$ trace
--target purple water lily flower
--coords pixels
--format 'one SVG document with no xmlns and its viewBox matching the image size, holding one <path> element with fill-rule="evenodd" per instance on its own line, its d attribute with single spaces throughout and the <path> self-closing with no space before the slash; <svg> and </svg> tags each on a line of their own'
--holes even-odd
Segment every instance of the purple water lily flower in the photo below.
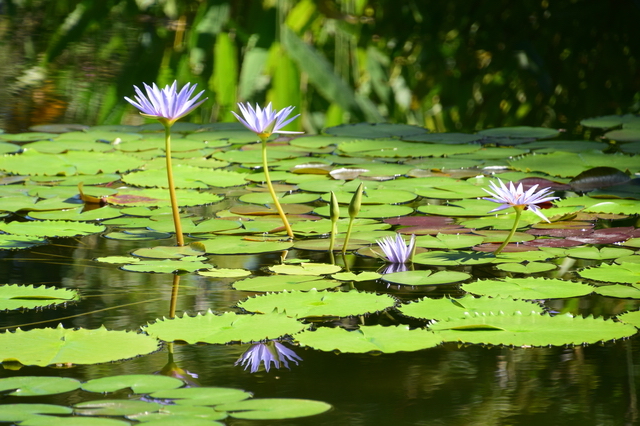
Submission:
<svg viewBox="0 0 640 426">
<path fill-rule="evenodd" d="M 164 89 L 159 89 L 155 83 L 151 86 L 143 83 L 146 90 L 146 96 L 137 86 L 133 86 L 136 92 L 135 101 L 127 97 L 124 99 L 140 110 L 141 114 L 146 117 L 155 118 L 166 124 L 171 124 L 188 114 L 209 98 L 198 101 L 199 97 L 204 93 L 204 90 L 197 94 L 192 99 L 191 97 L 196 88 L 196 84 L 187 83 L 178 93 L 177 88 L 177 82 L 175 81 L 171 86 L 167 85 Z"/>
<path fill-rule="evenodd" d="M 494 198 L 485 197 L 484 200 L 503 204 L 489 212 L 490 213 L 506 209 L 510 207 L 523 209 L 527 208 L 547 222 L 550 222 L 539 209 L 537 204 L 559 199 L 559 197 L 550 196 L 554 191 L 550 188 L 544 188 L 537 192 L 538 185 L 534 185 L 525 192 L 521 183 L 516 188 L 511 181 L 508 188 L 500 179 L 497 179 L 500 185 L 500 188 L 493 182 L 488 183 L 492 192 L 484 188 L 482 189 Z"/>
<path fill-rule="evenodd" d="M 250 130 L 254 132 L 261 138 L 267 138 L 273 133 L 300 134 L 305 132 L 289 131 L 280 130 L 300 115 L 298 114 L 290 118 L 287 118 L 296 107 L 290 106 L 278 111 L 273 109 L 270 102 L 263 110 L 256 104 L 255 110 L 249 103 L 237 103 L 243 117 L 232 111 L 232 112 L 241 123 Z"/>
<path fill-rule="evenodd" d="M 258 343 L 253 345 L 246 351 L 242 355 L 233 365 L 244 365 L 245 370 L 251 365 L 250 373 L 254 373 L 259 370 L 261 363 L 264 363 L 265 371 L 269 371 L 272 363 L 279 370 L 281 363 L 287 368 L 289 368 L 288 361 L 294 361 L 298 366 L 298 362 L 303 360 L 292 350 L 280 343 L 275 341 L 270 341 L 265 343 Z"/>
<path fill-rule="evenodd" d="M 415 243 L 415 235 L 412 235 L 408 246 L 401 235 L 398 232 L 395 237 L 388 236 L 376 241 L 384 253 L 390 263 L 394 263 L 401 264 L 409 262 L 414 249 Z"/>
</svg>

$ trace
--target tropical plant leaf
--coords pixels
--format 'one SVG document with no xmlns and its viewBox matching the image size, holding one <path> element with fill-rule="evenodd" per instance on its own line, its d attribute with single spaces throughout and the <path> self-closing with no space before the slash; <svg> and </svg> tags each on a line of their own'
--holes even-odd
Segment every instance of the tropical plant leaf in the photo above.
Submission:
<svg viewBox="0 0 640 426">
<path fill-rule="evenodd" d="M 245 343 L 256 342 L 267 339 L 275 339 L 286 335 L 298 333 L 307 327 L 307 326 L 284 314 L 271 313 L 264 315 L 244 315 L 228 312 L 218 315 L 209 311 L 204 314 L 199 313 L 193 317 L 186 315 L 171 319 L 160 319 L 153 323 L 148 325 L 143 328 L 149 335 L 168 342 L 177 341 L 184 341 L 188 343 L 195 343 L 199 342 L 221 344 L 232 342 L 241 342 Z"/>
</svg>

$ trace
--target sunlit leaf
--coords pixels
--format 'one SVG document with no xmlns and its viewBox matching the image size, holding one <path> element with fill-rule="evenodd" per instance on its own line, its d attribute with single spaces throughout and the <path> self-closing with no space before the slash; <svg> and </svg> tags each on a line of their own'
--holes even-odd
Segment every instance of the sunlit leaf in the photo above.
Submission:
<svg viewBox="0 0 640 426">
<path fill-rule="evenodd" d="M 261 399 L 249 399 L 244 401 L 215 406 L 216 410 L 227 411 L 231 417 L 240 419 L 261 420 L 267 420 L 284 419 L 305 417 L 320 414 L 329 410 L 333 407 L 330 404 L 319 401 L 300 399 L 276 398 L 263 398 Z"/>
<path fill-rule="evenodd" d="M 23 376 L 9 377 L 0 379 L 0 391 L 12 391 L 8 394 L 18 396 L 37 396 L 58 394 L 68 392 L 77 389 L 81 386 L 80 382 L 71 378 L 57 377 Z"/>
<path fill-rule="evenodd" d="M 551 279 L 531 277 L 523 278 L 514 278 L 506 277 L 501 280 L 479 280 L 473 283 L 465 284 L 461 286 L 463 290 L 475 294 L 496 297 L 508 297 L 534 300 L 552 298 L 563 298 L 583 296 L 594 292 L 594 287 L 583 283 L 556 279 Z"/>
<path fill-rule="evenodd" d="M 502 313 L 513 313 L 517 312 L 528 313 L 533 312 L 540 313 L 544 312 L 541 306 L 536 303 L 523 300 L 516 300 L 509 298 L 474 297 L 470 295 L 465 295 L 464 297 L 453 299 L 446 297 L 438 299 L 424 298 L 416 302 L 402 305 L 397 309 L 405 315 L 413 317 L 426 319 L 445 320 L 453 318 L 465 318 L 466 315 L 471 314 L 482 313 L 486 314 L 493 313 L 497 314 Z"/>
<path fill-rule="evenodd" d="M 80 299 L 78 292 L 70 289 L 40 286 L 36 287 L 32 285 L 0 285 L 0 310 L 29 309 L 40 307 L 50 306 Z"/>
<path fill-rule="evenodd" d="M 388 282 L 396 284 L 413 286 L 432 285 L 447 284 L 466 280 L 472 277 L 471 275 L 462 272 L 452 271 L 438 271 L 434 273 L 428 270 L 418 270 L 414 271 L 410 271 L 389 273 L 382 276 L 382 280 Z"/>
<path fill-rule="evenodd" d="M 188 343 L 196 343 L 200 342 L 222 344 L 232 342 L 241 342 L 245 343 L 256 342 L 267 339 L 275 339 L 285 335 L 298 333 L 308 326 L 284 314 L 244 315 L 228 312 L 218 315 L 209 311 L 204 314 L 198 313 L 195 317 L 185 315 L 171 319 L 160 319 L 153 323 L 148 325 L 143 328 L 149 335 L 165 341 L 184 341 Z"/>
<path fill-rule="evenodd" d="M 130 374 L 128 375 L 119 375 L 99 378 L 90 380 L 82 384 L 82 389 L 91 392 L 114 392 L 123 389 L 130 389 L 135 393 L 148 393 L 168 389 L 174 389 L 184 385 L 183 381 L 173 377 L 159 375 L 143 374 Z"/>
</svg>

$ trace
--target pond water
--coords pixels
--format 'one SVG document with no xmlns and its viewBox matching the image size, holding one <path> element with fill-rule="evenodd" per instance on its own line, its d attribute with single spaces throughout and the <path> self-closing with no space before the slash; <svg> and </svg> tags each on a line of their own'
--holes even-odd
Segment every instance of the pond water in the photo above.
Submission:
<svg viewBox="0 0 640 426">
<path fill-rule="evenodd" d="M 582 118 L 633 111 L 634 68 L 635 26 L 614 25 L 621 33 L 603 32 L 612 23 L 594 12 L 589 26 L 570 9 L 550 13 L 558 32 L 541 28 L 539 47 L 528 42 L 529 33 L 496 30 L 482 49 L 474 26 L 453 28 L 472 13 L 461 6 L 426 5 L 449 18 L 427 26 L 416 20 L 425 6 L 420 2 L 371 27 L 363 20 L 355 31 L 338 18 L 334 24 L 336 73 L 351 72 L 342 54 L 355 46 L 354 39 L 366 44 L 370 61 L 379 48 L 394 61 L 379 60 L 385 74 L 405 76 L 394 81 L 392 97 L 378 86 L 371 97 L 386 120 L 428 127 L 431 131 L 474 131 L 492 127 L 505 134 L 485 134 L 470 142 L 458 133 L 430 141 L 395 138 L 407 127 L 386 129 L 387 150 L 405 148 L 401 156 L 365 154 L 347 145 L 353 139 L 374 137 L 366 125 L 361 136 L 339 134 L 324 146 L 319 140 L 296 146 L 283 139 L 270 145 L 270 152 L 295 153 L 272 158 L 280 190 L 318 194 L 297 222 L 325 216 L 326 198 L 319 199 L 338 180 L 351 193 L 354 177 L 315 175 L 320 184 L 313 190 L 297 190 L 317 173 L 353 166 L 371 167 L 371 174 L 361 176 L 371 196 L 385 188 L 398 193 L 404 181 L 412 200 L 387 203 L 410 207 L 411 216 L 432 217 L 431 210 L 464 204 L 467 213 L 495 170 L 514 181 L 527 177 L 545 178 L 565 184 L 585 170 L 606 166 L 637 174 L 640 135 L 607 135 L 604 129 L 623 126 L 623 119 L 612 125 L 580 126 Z M 182 134 L 230 130 L 207 123 L 230 121 L 235 97 L 227 98 L 220 89 L 229 84 L 255 101 L 301 102 L 305 130 L 313 132 L 344 121 L 375 121 L 360 110 L 345 113 L 339 90 L 326 94 L 305 64 L 316 56 L 282 57 L 274 35 L 286 16 L 269 2 L 245 16 L 232 9 L 235 25 L 205 21 L 209 9 L 195 4 L 178 11 L 130 4 L 130 10 L 87 9 L 90 17 L 108 13 L 119 17 L 87 27 L 85 35 L 55 33 L 75 8 L 75 2 L 58 2 L 56 10 L 11 7 L 0 23 L 5 39 L 22 42 L 1 44 L 0 56 L 8 66 L 3 76 L 13 83 L 3 87 L 2 126 L 19 137 L 3 136 L 2 149 L 15 161 L 19 147 L 46 155 L 17 166 L 1 163 L 3 200 L 42 185 L 60 186 L 41 177 L 45 167 L 63 167 L 43 173 L 61 180 L 70 164 L 103 164 L 92 156 L 51 166 L 44 157 L 61 155 L 51 143 L 62 133 L 99 125 L 101 143 L 90 137 L 81 140 L 96 151 L 115 151 L 145 162 L 162 157 L 160 144 L 144 153 L 125 149 L 127 143 L 156 143 L 158 135 L 123 101 L 141 81 L 192 81 L 207 89 L 210 101 L 188 118 L 197 124 L 184 123 Z M 302 360 L 298 365 L 254 373 L 234 365 L 250 344 L 163 344 L 157 352 L 126 360 L 92 365 L 40 367 L 4 363 L 0 378 L 35 376 L 71 377 L 83 381 L 124 374 L 155 374 L 170 367 L 194 373 L 198 385 L 244 389 L 258 398 L 300 398 L 326 402 L 333 407 L 329 412 L 301 419 L 260 421 L 226 418 L 227 425 L 490 425 L 630 425 L 639 422 L 640 337 L 636 336 L 584 345 L 519 345 L 446 343 L 413 352 L 353 353 L 321 350 L 285 341 Z M 140 241 L 108 237 L 113 228 L 73 239 L 50 236 L 45 244 L 19 250 L 3 246 L 0 252 L 1 283 L 39 285 L 79 290 L 80 300 L 48 309 L 2 311 L 0 331 L 51 327 L 134 330 L 170 315 L 170 302 L 176 288 L 175 274 L 131 272 L 95 258 L 128 255 L 137 249 L 173 245 L 175 239 L 156 235 Z M 604 281 L 581 277 L 584 268 L 613 264 L 614 257 L 587 258 L 562 252 L 537 261 L 520 261 L 553 265 L 552 271 L 529 273 L 507 272 L 492 264 L 442 266 L 416 262 L 411 268 L 428 273 L 451 271 L 469 274 L 464 281 L 437 285 L 397 285 L 380 279 L 342 282 L 335 289 L 394 295 L 397 307 L 310 324 L 353 330 L 374 325 L 424 327 L 427 319 L 406 316 L 396 308 L 422 298 L 461 297 L 468 293 L 461 286 L 480 280 L 530 276 L 593 284 L 594 292 L 578 297 L 534 297 L 549 313 L 610 318 L 639 308 L 640 296 L 604 296 L 594 290 L 617 283 L 634 290 L 639 278 Z M 234 207 L 252 205 L 237 198 L 262 190 L 258 164 L 248 155 L 252 140 L 233 141 L 185 149 L 173 161 L 185 167 L 203 167 L 253 175 L 252 181 L 221 187 L 209 183 L 201 193 L 220 195 L 221 201 L 196 203 L 185 209 L 197 219 L 242 216 L 245 224 L 264 217 L 229 213 Z M 601 200 L 561 188 L 562 206 L 543 210 L 563 232 L 570 228 L 623 229 L 626 236 L 612 244 L 590 239 L 583 247 L 618 248 L 639 229 L 637 189 L 614 201 L 619 211 L 591 207 Z M 208 312 L 242 312 L 236 304 L 261 293 L 231 288 L 240 278 L 210 278 L 193 272 L 180 275 L 176 307 L 177 316 Z M 257 254 L 206 254 L 207 265 L 249 270 L 254 278 L 273 274 L 268 268 L 282 263 L 283 250 Z M 269 87 L 258 77 L 251 85 L 212 78 L 242 65 L 248 42 L 259 58 L 278 57 Z M 337 264 L 351 271 L 379 272 L 385 263 L 365 249 L 404 224 L 387 229 L 361 233 L 357 253 L 335 256 Z M 78 390 L 50 396 L 24 397 L 4 395 L 0 405 L 41 402 L 69 406 L 88 400 L 141 398 L 126 390 L 102 396 Z M 452 215 L 452 222 L 464 224 L 459 233 L 490 229 L 509 230 L 511 223 L 492 222 L 484 206 L 479 213 Z M 278 2 L 308 21 L 299 27 L 326 28 L 317 21 L 334 15 L 307 2 Z M 541 2 L 543 11 L 510 6 L 499 16 L 518 16 L 532 22 L 547 16 L 548 2 Z M 292 249 L 285 258 L 331 263 L 327 250 Z M 5 222 L 19 222 L 47 216 L 10 205 Z M 74 183 L 71 192 L 39 197 L 69 204 L 54 209 L 80 206 Z M 291 173 L 292 168 L 313 158 L 331 165 L 303 175 Z M 616 57 L 608 62 L 622 64 L 613 70 L 587 68 L 605 51 Z M 327 35 L 318 29 L 316 48 L 328 57 L 334 54 L 334 43 L 322 44 Z M 546 128 L 512 129 L 511 124 L 568 129 L 563 135 L 539 136 Z M 401 33 L 394 23 L 409 14 L 421 25 Z M 130 183 L 107 179 L 92 190 L 110 190 Z M 549 66 L 538 69 L 524 59 L 538 60 L 536 49 L 542 49 Z M 377 223 L 400 214 L 374 214 L 381 202 L 365 213 Z M 366 14 L 365 2 L 340 2 L 352 12 Z M 408 181 L 426 178 L 446 179 L 417 189 Z M 477 22 L 491 26 L 492 7 L 485 6 Z M 638 242 L 624 247 L 635 252 L 625 262 L 638 263 Z M 54 133 L 31 139 L 22 132 L 30 130 Z M 103 132 L 116 132 L 125 142 L 119 146 Z M 412 146 L 426 146 L 437 154 L 411 152 Z M 314 238 L 307 229 L 297 232 L 296 241 Z M 541 227 L 529 217 L 519 231 Z M 590 37 L 603 41 L 594 48 L 580 44 Z M 201 52 L 203 40 L 215 47 L 214 54 Z M 227 68 L 215 68 L 213 56 L 218 55 Z M 552 159 L 533 165 L 524 164 L 535 157 Z M 423 70 L 429 70 L 442 85 L 429 81 Z M 261 12 L 277 23 L 261 25 Z M 551 75 L 558 80 L 555 88 L 545 87 Z M 185 37 L 198 21 L 197 37 Z M 402 107 L 408 95 L 418 106 Z M 283 77 L 303 74 L 311 86 L 299 79 Z M 261 239 L 264 232 L 256 231 L 248 239 Z M 580 29 L 592 31 L 588 37 L 578 37 Z M 565 201 L 582 199 L 580 208 Z M 443 197 L 442 191 L 454 191 L 457 196 Z M 20 145 L 14 152 L 4 142 Z M 204 238 L 196 233 L 187 243 Z M 474 181 L 475 189 L 459 185 Z M 206 5 L 225 8 L 227 2 Z M 214 244 L 219 235 L 207 234 Z"/>
</svg>

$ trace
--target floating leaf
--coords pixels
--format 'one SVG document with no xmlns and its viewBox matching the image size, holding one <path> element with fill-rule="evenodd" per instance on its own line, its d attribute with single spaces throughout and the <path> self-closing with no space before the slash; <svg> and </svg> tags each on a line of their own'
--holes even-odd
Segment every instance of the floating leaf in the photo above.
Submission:
<svg viewBox="0 0 640 426">
<path fill-rule="evenodd" d="M 344 281 L 354 281 L 358 282 L 374 280 L 381 278 L 382 276 L 381 274 L 374 272 L 363 271 L 358 273 L 348 272 L 342 272 L 334 274 L 331 277 L 337 280 Z"/>
<path fill-rule="evenodd" d="M 374 124 L 368 123 L 359 123 L 357 124 L 346 124 L 324 129 L 324 132 L 330 135 L 345 137 L 362 138 L 368 138 L 372 139 L 390 137 L 403 137 L 424 134 L 429 131 L 425 128 L 403 124 L 396 124 L 378 123 Z"/>
<path fill-rule="evenodd" d="M 359 214 L 359 218 L 383 218 L 403 216 L 413 213 L 413 208 L 401 205 L 363 205 L 360 210 Z M 322 216 L 329 217 L 329 205 L 320 207 L 313 210 L 314 213 Z M 340 217 L 348 217 L 348 212 L 346 209 L 342 209 Z"/>
<path fill-rule="evenodd" d="M 218 268 L 213 268 L 206 270 L 197 272 L 197 275 L 214 278 L 236 278 L 245 277 L 252 274 L 251 272 L 245 269 Z"/>
<path fill-rule="evenodd" d="M 405 315 L 418 318 L 426 319 L 445 320 L 454 318 L 465 318 L 468 314 L 513 313 L 517 312 L 528 313 L 533 312 L 542 313 L 543 309 L 539 304 L 523 300 L 516 300 L 509 298 L 474 297 L 470 295 L 465 295 L 464 297 L 454 299 L 446 297 L 438 299 L 424 298 L 416 302 L 403 305 L 397 309 Z"/>
<path fill-rule="evenodd" d="M 299 275 L 325 275 L 334 273 L 343 269 L 339 266 L 331 264 L 319 263 L 310 263 L 304 262 L 297 265 L 290 265 L 284 264 L 280 265 L 276 265 L 269 267 L 270 271 L 280 274 Z"/>
<path fill-rule="evenodd" d="M 75 404 L 74 409 L 74 413 L 78 415 L 89 416 L 120 416 L 133 415 L 158 410 L 163 406 L 158 403 L 136 400 L 110 400 L 106 400 L 92 401 L 88 401 Z"/>
<path fill-rule="evenodd" d="M 432 252 L 418 253 L 413 258 L 413 263 L 435 266 L 470 265 L 486 264 L 494 262 L 496 259 L 493 254 L 485 253 L 458 251 L 458 252 L 430 251 Z"/>
<path fill-rule="evenodd" d="M 442 342 L 441 337 L 429 331 L 422 329 L 411 329 L 407 326 L 386 327 L 379 325 L 373 326 L 361 326 L 358 330 L 348 331 L 341 328 L 334 328 L 322 327 L 312 332 L 306 331 L 296 336 L 296 340 L 302 345 L 325 351 L 332 351 L 337 350 L 344 353 L 361 353 L 374 352 L 393 353 L 403 351 L 414 351 L 437 346 Z"/>
<path fill-rule="evenodd" d="M 410 271 L 389 273 L 382 276 L 382 280 L 388 282 L 396 284 L 414 286 L 448 284 L 466 280 L 472 277 L 471 275 L 462 272 L 452 271 L 438 271 L 434 273 L 428 270 L 417 270 L 415 271 Z"/>
<path fill-rule="evenodd" d="M 307 326 L 284 314 L 250 315 L 242 315 L 230 312 L 226 312 L 221 315 L 217 315 L 209 311 L 204 314 L 199 313 L 193 317 L 186 315 L 171 319 L 161 319 L 142 328 L 150 335 L 169 342 L 178 340 L 193 343 L 199 342 L 221 344 L 232 342 L 241 342 L 246 343 L 278 338 L 282 336 L 300 332 Z"/>
<path fill-rule="evenodd" d="M 454 341 L 481 344 L 527 346 L 539 346 L 576 344 L 577 345 L 630 337 L 637 332 L 636 328 L 630 325 L 600 318 L 586 317 L 573 317 L 569 315 L 560 315 L 553 317 L 531 313 L 533 314 L 470 315 L 463 319 L 439 322 L 429 325 L 430 329 L 437 332 L 446 341 Z"/>
<path fill-rule="evenodd" d="M 540 127 L 517 126 L 515 127 L 500 127 L 482 130 L 478 133 L 483 136 L 506 138 L 545 139 L 556 137 L 561 133 L 558 130 Z"/>
<path fill-rule="evenodd" d="M 395 305 L 396 301 L 391 295 L 352 291 L 348 292 L 311 291 L 307 292 L 294 291 L 290 292 L 274 293 L 253 297 L 239 303 L 239 307 L 250 312 L 271 312 L 276 309 L 290 316 L 301 318 L 309 317 L 332 316 L 341 317 L 359 315 L 383 310 Z"/>
<path fill-rule="evenodd" d="M 331 405 L 324 402 L 311 400 L 299 399 L 275 398 L 264 398 L 260 399 L 253 399 L 216 406 L 216 410 L 227 411 L 231 417 L 242 419 L 259 420 L 268 420 L 296 418 L 305 417 L 320 414 L 331 409 Z"/>
<path fill-rule="evenodd" d="M 27 331 L 18 329 L 14 332 L 0 333 L 0 361 L 4 362 L 17 361 L 24 365 L 46 366 L 56 364 L 95 364 L 129 358 L 153 352 L 158 348 L 157 340 L 147 336 L 131 332 L 107 330 L 103 327 L 96 329 L 64 329 L 61 325 L 56 328 L 35 329 Z"/>
<path fill-rule="evenodd" d="M 633 325 L 638 328 L 640 328 L 640 311 L 630 311 L 617 316 L 617 319 L 625 323 Z"/>
<path fill-rule="evenodd" d="M 246 174 L 224 170 L 204 169 L 199 167 L 185 166 L 179 165 L 173 168 L 175 184 L 175 188 L 190 189 L 205 189 L 211 186 L 218 187 L 226 187 L 243 185 L 247 183 L 245 180 Z M 137 186 L 167 188 L 167 176 L 165 170 L 156 169 L 133 172 L 123 176 L 123 181 L 129 184 Z"/>
<path fill-rule="evenodd" d="M 314 289 L 319 290 L 323 290 L 340 286 L 340 282 L 307 275 L 273 275 L 271 276 L 261 276 L 238 281 L 233 284 L 233 289 L 245 291 L 268 292 L 291 291 L 295 290 L 304 291 L 308 291 Z"/>
<path fill-rule="evenodd" d="M 252 254 L 263 253 L 287 250 L 293 246 L 293 242 L 284 241 L 254 240 L 231 236 L 219 236 L 214 239 L 202 241 L 207 254 Z"/>
<path fill-rule="evenodd" d="M 609 265 L 604 263 L 599 266 L 585 269 L 577 272 L 581 277 L 598 281 L 624 283 L 635 284 L 640 284 L 640 264 L 634 263 L 626 263 L 619 265 Z"/>
<path fill-rule="evenodd" d="M 244 400 L 253 396 L 248 392 L 238 389 L 219 387 L 193 387 L 159 391 L 150 394 L 151 398 L 164 399 L 173 399 L 176 405 L 199 406 L 211 406 L 236 402 Z"/>
<path fill-rule="evenodd" d="M 120 268 L 123 270 L 134 272 L 166 273 L 187 272 L 193 272 L 203 269 L 207 269 L 211 267 L 211 265 L 201 261 L 201 257 L 189 258 L 186 257 L 178 260 L 164 259 L 166 260 L 153 260 L 134 262 L 136 263 L 124 265 Z"/>
<path fill-rule="evenodd" d="M 508 263 L 504 264 L 496 265 L 496 268 L 503 271 L 515 273 L 531 274 L 553 270 L 557 268 L 557 265 L 551 263 L 529 262 L 525 264 L 515 263 Z"/>
<path fill-rule="evenodd" d="M 84 223 L 61 221 L 39 221 L 21 222 L 15 221 L 8 223 L 0 223 L 0 230 L 10 234 L 29 236 L 52 237 L 69 237 L 94 234 L 105 231 L 106 227 L 90 223 Z"/>
<path fill-rule="evenodd" d="M 534 300 L 538 299 L 575 297 L 587 295 L 594 291 L 594 287 L 578 282 L 555 279 L 538 278 L 534 277 L 522 278 L 512 278 L 506 277 L 502 280 L 479 280 L 473 283 L 468 284 L 464 284 L 460 287 L 465 291 L 475 294 L 496 297 L 509 297 Z"/>
<path fill-rule="evenodd" d="M 636 287 L 628 285 L 620 285 L 616 284 L 614 285 L 606 285 L 595 287 L 594 292 L 603 296 L 609 297 L 622 298 L 629 298 L 640 299 L 640 290 Z"/>
<path fill-rule="evenodd" d="M 0 405 L 0 422 L 19 422 L 27 419 L 37 414 L 71 414 L 73 410 L 69 407 L 57 405 L 45 404 L 37 404 L 6 404 Z"/>
<path fill-rule="evenodd" d="M 112 419 L 104 418 L 80 417 L 60 417 L 44 415 L 39 415 L 30 417 L 26 420 L 20 423 L 21 426 L 129 426 L 129 423 L 124 421 Z"/>
<path fill-rule="evenodd" d="M 73 378 L 51 377 L 29 376 L 23 376 L 21 377 L 9 377 L 0 379 L 0 391 L 11 391 L 8 395 L 17 396 L 37 396 L 58 394 L 68 392 L 80 388 L 81 383 Z"/>
<path fill-rule="evenodd" d="M 126 416 L 128 419 L 140 421 L 149 426 L 172 426 L 178 424 L 182 426 L 224 426 L 224 424 L 213 420 L 221 420 L 227 418 L 228 414 L 223 411 L 216 411 L 213 407 L 178 405 L 173 405 L 163 405 L 162 409 L 158 412 L 150 413 L 144 413 Z"/>
<path fill-rule="evenodd" d="M 633 250 L 611 247 L 604 247 L 600 249 L 593 247 L 577 247 L 573 248 L 567 249 L 566 254 L 571 257 L 583 259 L 601 260 L 612 259 L 633 254 Z"/>
<path fill-rule="evenodd" d="M 132 374 L 128 375 L 120 375 L 100 378 L 90 380 L 82 384 L 82 389 L 91 392 L 114 392 L 122 389 L 126 389 L 130 388 L 134 393 L 149 393 L 162 390 L 179 388 L 184 385 L 183 381 L 177 378 L 159 375 L 141 374 Z"/>
<path fill-rule="evenodd" d="M 471 247 L 482 243 L 486 237 L 466 234 L 440 234 L 440 233 L 435 236 L 420 236 L 416 238 L 416 246 L 418 247 L 440 249 L 448 249 L 450 250 Z"/>
<path fill-rule="evenodd" d="M 42 286 L 36 287 L 32 285 L 0 285 L 0 310 L 30 309 L 64 303 L 70 301 L 75 301 L 79 299 L 78 291 L 69 289 Z"/>
</svg>

